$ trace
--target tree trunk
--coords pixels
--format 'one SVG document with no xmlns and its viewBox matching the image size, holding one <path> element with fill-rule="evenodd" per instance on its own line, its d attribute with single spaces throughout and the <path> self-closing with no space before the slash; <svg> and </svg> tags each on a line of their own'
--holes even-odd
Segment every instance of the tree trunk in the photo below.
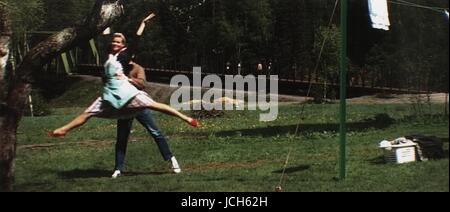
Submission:
<svg viewBox="0 0 450 212">
<path fill-rule="evenodd" d="M 7 10 L 6 6 L 1 4 L 0 7 L 0 93 L 0 100 L 3 100 L 5 96 L 5 91 L 4 87 L 6 86 L 5 83 L 4 78 L 6 71 L 6 65 L 8 60 L 9 54 L 9 44 L 11 39 L 12 33 L 10 18 Z M 0 102 L 1 104 L 3 101 Z"/>
<path fill-rule="evenodd" d="M 22 62 L 12 76 L 8 78 L 10 80 L 6 93 L 6 99 L 1 100 L 2 105 L 0 113 L 0 190 L 9 191 L 13 191 L 14 173 L 14 160 L 16 152 L 16 144 L 17 138 L 16 136 L 18 125 L 23 115 L 23 110 L 26 103 L 26 98 L 29 94 L 31 90 L 31 83 L 33 74 L 41 70 L 43 66 L 56 56 L 63 52 L 72 48 L 82 42 L 86 42 L 106 29 L 116 19 L 123 14 L 122 0 L 97 0 L 90 14 L 83 25 L 67 28 L 53 35 L 30 50 Z"/>
<path fill-rule="evenodd" d="M 3 132 L 4 124 L 4 116 L 9 112 L 5 111 L 6 107 L 5 99 L 6 91 L 6 84 L 4 79 L 6 71 L 6 67 L 9 55 L 9 45 L 11 38 L 12 32 L 10 18 L 7 9 L 4 5 L 0 5 L 0 141 L 15 140 L 14 138 L 4 139 L 8 136 Z M 12 190 L 10 179 L 12 179 L 11 173 L 6 170 L 14 170 L 14 164 L 11 158 L 12 158 L 10 154 L 15 147 L 14 145 L 9 145 L 3 142 L 0 142 L 0 186 L 0 190 Z"/>
</svg>

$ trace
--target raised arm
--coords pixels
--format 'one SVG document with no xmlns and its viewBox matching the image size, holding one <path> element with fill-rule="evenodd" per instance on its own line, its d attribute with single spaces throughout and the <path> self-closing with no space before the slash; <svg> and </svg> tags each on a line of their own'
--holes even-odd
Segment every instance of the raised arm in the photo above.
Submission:
<svg viewBox="0 0 450 212">
<path fill-rule="evenodd" d="M 149 15 L 142 20 L 140 25 L 136 33 L 137 36 L 141 36 L 142 35 L 144 30 L 146 26 L 146 22 L 149 20 L 150 20 L 156 16 L 154 13 L 150 13 Z"/>
<path fill-rule="evenodd" d="M 138 45 L 140 39 L 143 33 L 146 26 L 146 22 L 155 17 L 156 16 L 154 13 L 150 13 L 149 15 L 142 20 L 136 33 L 136 35 L 133 41 L 128 47 L 128 51 L 132 59 L 133 57 L 134 59 L 134 55 Z"/>
</svg>

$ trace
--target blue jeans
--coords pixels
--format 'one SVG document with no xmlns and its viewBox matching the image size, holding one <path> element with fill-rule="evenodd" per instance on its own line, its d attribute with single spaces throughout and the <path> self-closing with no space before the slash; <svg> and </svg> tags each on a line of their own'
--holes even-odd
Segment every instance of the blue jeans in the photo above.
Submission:
<svg viewBox="0 0 450 212">
<path fill-rule="evenodd" d="M 160 151 L 164 160 L 169 161 L 173 155 L 170 150 L 169 146 L 165 137 L 157 127 L 154 120 L 153 121 L 152 110 L 146 109 L 141 112 L 135 117 L 144 127 L 154 139 L 157 144 Z M 117 125 L 117 140 L 115 148 L 115 170 L 119 170 L 123 171 L 128 139 L 134 118 L 129 119 L 124 119 L 118 120 Z"/>
</svg>

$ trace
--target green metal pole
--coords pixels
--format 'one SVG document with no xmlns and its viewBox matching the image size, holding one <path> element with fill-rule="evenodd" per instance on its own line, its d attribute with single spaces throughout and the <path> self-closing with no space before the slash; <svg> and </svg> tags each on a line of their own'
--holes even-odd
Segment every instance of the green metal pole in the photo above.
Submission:
<svg viewBox="0 0 450 212">
<path fill-rule="evenodd" d="M 63 63 L 64 69 L 66 73 L 66 74 L 70 75 L 71 74 L 71 70 L 67 55 L 67 53 L 65 52 L 61 54 L 61 58 Z"/>
<path fill-rule="evenodd" d="M 347 59 L 347 30 L 348 0 L 341 0 L 341 38 L 340 65 L 340 157 L 339 161 L 340 171 L 339 176 L 340 180 L 346 179 L 346 135 L 347 131 L 346 120 L 346 87 L 348 62 Z"/>
</svg>

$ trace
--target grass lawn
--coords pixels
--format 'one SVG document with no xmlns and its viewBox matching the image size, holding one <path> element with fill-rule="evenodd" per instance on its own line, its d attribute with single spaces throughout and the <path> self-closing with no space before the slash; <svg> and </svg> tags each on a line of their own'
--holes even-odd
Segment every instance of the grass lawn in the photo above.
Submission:
<svg viewBox="0 0 450 212">
<path fill-rule="evenodd" d="M 417 113 L 411 105 L 397 104 L 370 105 L 354 104 L 348 106 L 348 178 L 344 181 L 335 181 L 338 174 L 339 124 L 339 106 L 334 104 L 316 105 L 307 105 L 302 113 L 302 104 L 281 104 L 278 119 L 273 122 L 259 122 L 259 111 L 227 111 L 222 117 L 202 120 L 203 127 L 199 129 L 192 128 L 174 118 L 155 112 L 155 117 L 160 127 L 169 139 L 169 144 L 183 169 L 181 174 L 171 174 L 168 163 L 163 161 L 157 147 L 141 126 L 135 122 L 128 147 L 125 176 L 114 180 L 110 178 L 114 164 L 115 120 L 93 119 L 64 138 L 54 139 L 46 136 L 46 132 L 67 122 L 84 108 L 80 107 L 55 108 L 51 116 L 33 118 L 25 117 L 20 124 L 16 165 L 16 191 L 132 191 L 171 192 L 197 191 L 202 192 L 216 191 L 239 192 L 272 192 L 280 182 L 285 192 L 298 192 L 317 191 L 321 192 L 356 191 L 449 191 L 449 161 L 448 156 L 449 118 L 430 114 L 443 112 L 443 105 L 437 104 L 425 107 L 427 116 L 410 116 Z M 443 140 L 446 158 L 432 161 L 403 164 L 389 164 L 384 162 L 382 150 L 377 148 L 379 141 L 386 139 L 393 139 L 410 134 L 421 134 L 437 136 Z M 283 168 L 289 153 L 289 158 L 284 176 Z"/>
</svg>

